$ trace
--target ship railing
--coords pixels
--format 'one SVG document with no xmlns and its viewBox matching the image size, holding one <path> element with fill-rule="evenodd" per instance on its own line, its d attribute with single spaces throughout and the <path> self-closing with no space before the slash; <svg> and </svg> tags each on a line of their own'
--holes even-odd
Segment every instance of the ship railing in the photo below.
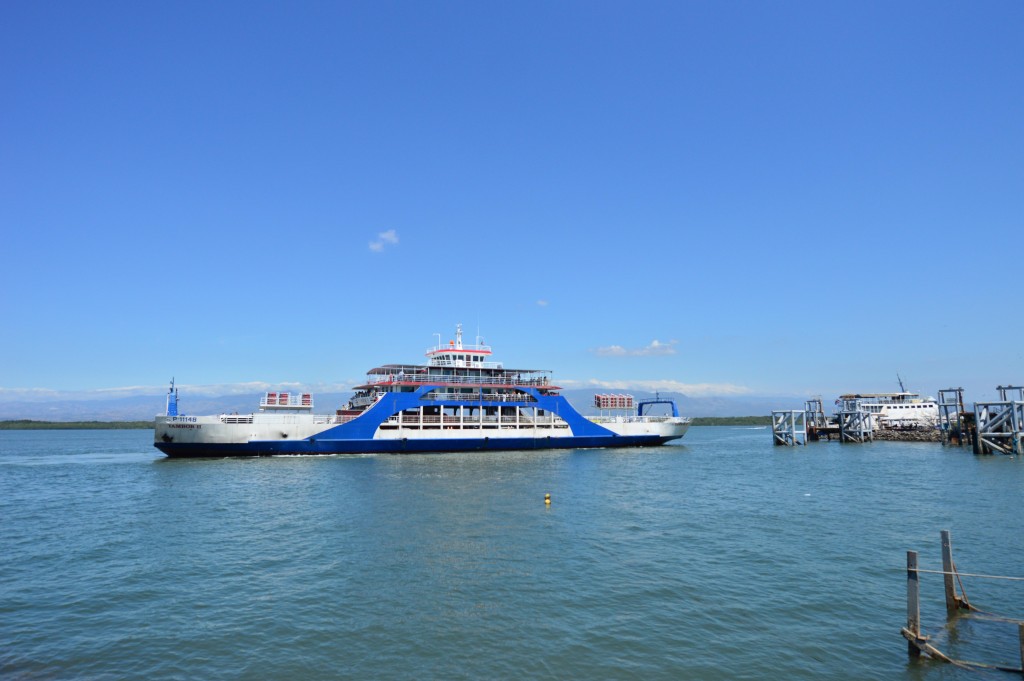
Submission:
<svg viewBox="0 0 1024 681">
<path fill-rule="evenodd" d="M 423 425 L 466 425 L 485 424 L 496 425 L 505 424 L 509 425 L 517 423 L 521 426 L 556 426 L 567 425 L 563 419 L 554 415 L 550 417 L 532 418 L 521 417 L 517 420 L 516 416 L 471 416 L 463 418 L 455 416 L 441 416 L 425 415 L 421 417 L 413 415 L 400 416 L 396 414 L 388 418 L 385 423 L 392 425 L 416 426 Z"/>
<path fill-rule="evenodd" d="M 643 416 L 632 415 L 614 416 L 601 415 L 588 417 L 592 422 L 599 423 L 657 423 L 672 422 L 681 423 L 690 420 L 686 417 L 680 417 L 660 415 L 654 416 L 647 415 Z"/>
<path fill-rule="evenodd" d="M 306 416 L 301 414 L 262 412 L 260 416 L 260 422 L 266 424 L 277 424 L 296 423 L 296 416 Z M 356 416 L 341 416 L 329 414 L 314 414 L 311 421 L 315 424 L 336 424 L 345 423 L 352 420 Z M 219 421 L 224 424 L 254 424 L 254 414 L 220 414 Z"/>
<path fill-rule="evenodd" d="M 500 362 L 480 362 L 460 360 L 452 360 L 432 358 L 430 361 L 430 366 L 461 368 L 473 368 L 502 369 L 504 364 Z"/>
<path fill-rule="evenodd" d="M 481 351 L 490 353 L 493 350 L 491 346 L 484 344 L 464 344 L 460 346 L 457 346 L 453 343 L 446 345 L 439 345 L 428 348 L 425 352 L 428 354 L 439 352 L 449 352 L 472 351 Z"/>
<path fill-rule="evenodd" d="M 505 394 L 507 393 L 485 394 L 475 393 L 471 394 L 454 392 L 440 391 L 434 391 L 426 396 L 433 400 L 444 401 L 460 401 L 464 403 L 486 401 L 511 402 L 537 402 L 536 398 L 527 393 Z"/>
<path fill-rule="evenodd" d="M 369 381 L 367 385 L 386 385 L 396 383 L 434 384 L 485 385 L 500 385 L 530 387 L 545 387 L 551 385 L 548 377 L 525 379 L 508 376 L 480 377 L 476 376 L 407 375 L 397 374 L 389 374 Z"/>
<path fill-rule="evenodd" d="M 379 398 L 386 393 L 382 391 L 376 391 L 370 395 L 360 396 L 354 396 L 350 401 L 351 405 L 356 408 L 361 407 L 365 407 L 375 403 Z"/>
</svg>

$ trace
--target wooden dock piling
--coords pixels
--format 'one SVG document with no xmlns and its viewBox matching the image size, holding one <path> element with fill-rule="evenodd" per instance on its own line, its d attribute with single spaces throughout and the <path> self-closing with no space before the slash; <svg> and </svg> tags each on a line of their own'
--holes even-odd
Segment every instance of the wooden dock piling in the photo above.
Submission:
<svg viewBox="0 0 1024 681">
<path fill-rule="evenodd" d="M 944 580 L 945 601 L 948 615 L 953 615 L 961 609 L 971 609 L 966 600 L 957 595 L 954 579 L 955 565 L 952 558 L 951 536 L 949 530 L 941 530 L 942 552 L 942 568 Z"/>
<path fill-rule="evenodd" d="M 1020 651 L 1021 668 L 1022 676 L 1024 676 L 1024 623 L 1019 623 L 1018 626 L 1019 643 Z"/>
<path fill-rule="evenodd" d="M 908 655 L 913 658 L 920 657 L 921 651 L 917 643 L 920 638 L 920 596 L 919 587 L 918 552 L 907 550 L 907 625 L 905 631 L 909 633 L 913 638 L 908 637 Z"/>
</svg>

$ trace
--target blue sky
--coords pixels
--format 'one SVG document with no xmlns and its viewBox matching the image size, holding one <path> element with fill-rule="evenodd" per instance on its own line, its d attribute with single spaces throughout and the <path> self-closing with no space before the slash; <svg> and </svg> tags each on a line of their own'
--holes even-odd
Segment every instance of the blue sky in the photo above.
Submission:
<svg viewBox="0 0 1024 681">
<path fill-rule="evenodd" d="M 997 383 L 1024 383 L 1024 326 L 1020 279 L 1024 235 L 1024 3 L 1014 2 L 296 2 L 5 2 L 0 9 L 0 326 L 0 397 L 163 386 L 172 375 L 190 386 L 294 383 L 321 388 L 350 386 L 378 363 L 417 362 L 439 332 L 447 340 L 461 321 L 470 341 L 478 331 L 507 365 L 551 369 L 563 386 L 659 387 L 698 394 L 796 395 L 896 389 L 896 372 L 922 393 L 963 384 L 970 400 L 994 397 Z"/>
</svg>

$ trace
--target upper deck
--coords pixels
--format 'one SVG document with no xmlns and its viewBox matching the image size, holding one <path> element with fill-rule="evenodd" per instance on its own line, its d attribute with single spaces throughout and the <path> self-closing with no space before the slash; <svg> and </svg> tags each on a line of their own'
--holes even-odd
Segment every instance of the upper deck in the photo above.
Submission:
<svg viewBox="0 0 1024 681">
<path fill-rule="evenodd" d="M 490 346 L 483 344 L 478 337 L 477 344 L 469 345 L 463 343 L 461 323 L 457 327 L 455 339 L 443 344 L 438 333 L 438 344 L 427 350 L 428 365 L 389 364 L 376 367 L 368 372 L 366 384 L 354 387 L 359 390 L 390 386 L 407 386 L 416 387 L 428 384 L 452 384 L 479 387 L 502 388 L 526 387 L 542 389 L 548 391 L 560 389 L 551 384 L 550 371 L 531 369 L 506 369 L 502 363 L 488 360 L 492 353 Z"/>
<path fill-rule="evenodd" d="M 930 402 L 935 401 L 931 398 L 924 399 L 921 394 L 908 392 L 899 392 L 897 393 L 866 393 L 846 394 L 838 396 L 840 400 L 866 400 L 880 404 L 897 404 Z"/>
<path fill-rule="evenodd" d="M 435 370 L 431 371 L 433 367 L 409 365 L 387 365 L 370 370 L 366 383 L 354 388 L 358 390 L 387 385 L 410 386 L 416 387 L 429 384 L 454 384 L 479 387 L 529 387 L 556 391 L 559 387 L 551 384 L 549 372 L 536 370 L 505 370 L 476 372 L 472 369 Z"/>
</svg>

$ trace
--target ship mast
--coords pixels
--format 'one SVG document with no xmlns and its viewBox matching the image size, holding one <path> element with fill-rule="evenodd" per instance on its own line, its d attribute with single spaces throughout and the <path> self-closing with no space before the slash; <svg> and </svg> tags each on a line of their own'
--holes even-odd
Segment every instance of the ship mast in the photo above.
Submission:
<svg viewBox="0 0 1024 681">
<path fill-rule="evenodd" d="M 173 376 L 167 396 L 166 413 L 167 416 L 178 416 L 178 411 L 177 403 L 178 399 L 178 394 Z"/>
</svg>

